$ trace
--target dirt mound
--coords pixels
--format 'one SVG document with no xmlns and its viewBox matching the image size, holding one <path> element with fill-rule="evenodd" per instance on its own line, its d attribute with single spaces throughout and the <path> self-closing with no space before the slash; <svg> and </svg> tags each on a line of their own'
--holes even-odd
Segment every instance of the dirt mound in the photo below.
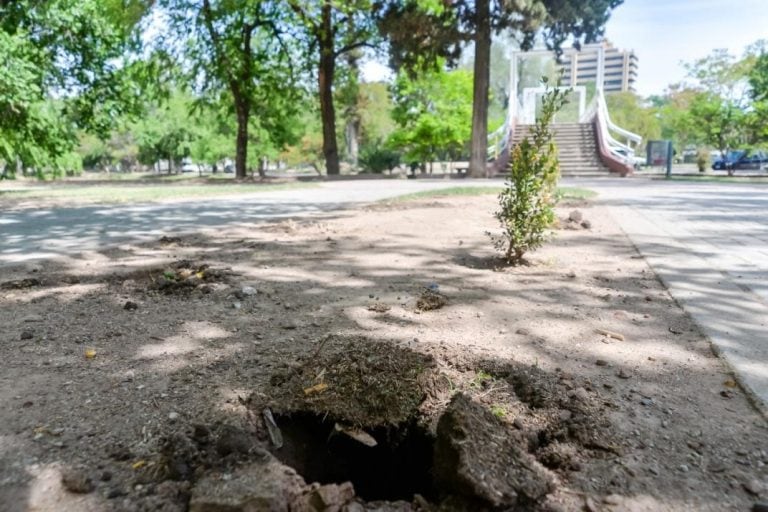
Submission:
<svg viewBox="0 0 768 512">
<path fill-rule="evenodd" d="M 429 289 L 425 289 L 418 299 L 416 305 L 417 309 L 424 311 L 429 311 L 439 309 L 447 304 L 447 298 L 442 294 L 436 291 Z"/>
<path fill-rule="evenodd" d="M 25 279 L 7 281 L 0 284 L 0 289 L 11 290 L 18 290 L 41 286 L 42 282 L 38 279 L 34 278 L 23 278 Z"/>
<path fill-rule="evenodd" d="M 398 426 L 413 419 L 425 397 L 429 382 L 435 376 L 435 362 L 431 357 L 384 342 L 376 342 L 363 337 L 348 339 L 332 336 L 321 341 L 317 351 L 286 371 L 273 375 L 270 380 L 271 386 L 266 396 L 260 394 L 250 397 L 251 406 L 258 411 L 268 406 L 275 414 L 288 415 L 300 412 L 326 416 L 342 423 L 358 427 Z"/>
<path fill-rule="evenodd" d="M 539 501 L 554 488 L 553 476 L 527 452 L 527 440 L 520 434 L 510 430 L 489 410 L 462 393 L 456 394 L 438 423 L 434 462 L 435 477 L 441 488 L 460 495 L 469 501 L 478 500 L 495 508 L 531 505 Z"/>
<path fill-rule="evenodd" d="M 232 273 L 229 269 L 216 268 L 207 263 L 181 260 L 165 266 L 146 268 L 127 273 L 115 274 L 108 277 L 107 281 L 111 284 L 126 288 L 140 290 L 150 294 L 159 293 L 170 295 L 186 295 L 196 292 L 206 294 L 213 291 L 212 285 L 216 283 L 227 283 Z"/>
</svg>

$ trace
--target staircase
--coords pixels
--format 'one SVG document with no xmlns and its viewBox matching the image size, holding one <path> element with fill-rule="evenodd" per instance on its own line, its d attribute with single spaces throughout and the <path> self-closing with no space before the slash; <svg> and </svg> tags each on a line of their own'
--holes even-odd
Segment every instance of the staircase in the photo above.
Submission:
<svg viewBox="0 0 768 512">
<path fill-rule="evenodd" d="M 593 123 L 564 123 L 553 125 L 555 134 L 555 143 L 558 149 L 560 166 L 562 176 L 605 176 L 612 172 L 600 161 L 595 135 L 595 129 Z M 532 125 L 516 125 L 512 140 L 512 147 L 518 144 L 530 131 Z"/>
</svg>

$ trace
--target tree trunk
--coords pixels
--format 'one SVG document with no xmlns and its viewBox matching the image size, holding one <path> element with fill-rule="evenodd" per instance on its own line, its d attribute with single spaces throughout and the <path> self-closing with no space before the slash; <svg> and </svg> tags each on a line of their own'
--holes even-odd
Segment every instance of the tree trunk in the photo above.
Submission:
<svg viewBox="0 0 768 512">
<path fill-rule="evenodd" d="M 335 71 L 334 38 L 331 15 L 332 7 L 330 0 L 326 0 L 323 4 L 321 15 L 322 24 L 319 35 L 320 59 L 318 77 L 323 137 L 323 152 L 326 164 L 326 171 L 328 175 L 336 175 L 340 174 L 338 149 L 336 137 L 336 120 L 333 99 L 333 83 Z"/>
<path fill-rule="evenodd" d="M 491 0 L 478 0 L 476 4 L 475 21 L 476 26 L 473 95 L 473 107 L 471 149 L 469 168 L 470 177 L 486 177 L 487 147 L 488 143 L 487 130 L 488 103 L 490 74 L 490 59 L 491 37 L 489 6 Z"/>
<path fill-rule="evenodd" d="M 235 97 L 235 104 L 237 123 L 236 148 L 235 175 L 235 179 L 245 179 L 247 176 L 247 163 L 248 129 L 249 107 L 248 103 L 241 98 Z"/>
<path fill-rule="evenodd" d="M 346 125 L 345 134 L 348 156 L 351 163 L 356 167 L 358 163 L 359 153 L 359 144 L 360 122 L 357 117 L 348 118 Z"/>
<path fill-rule="evenodd" d="M 259 175 L 262 179 L 266 178 L 267 169 L 268 165 L 268 158 L 263 156 L 260 160 L 259 167 Z"/>
</svg>

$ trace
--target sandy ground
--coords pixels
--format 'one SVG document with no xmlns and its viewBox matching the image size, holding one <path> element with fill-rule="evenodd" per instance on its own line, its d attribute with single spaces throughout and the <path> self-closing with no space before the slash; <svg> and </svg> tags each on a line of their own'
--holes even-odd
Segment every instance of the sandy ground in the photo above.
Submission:
<svg viewBox="0 0 768 512">
<path fill-rule="evenodd" d="M 376 437 L 386 428 L 417 420 L 430 440 L 454 394 L 465 395 L 491 413 L 486 425 L 526 440 L 528 456 L 553 482 L 544 498 L 516 504 L 519 510 L 747 510 L 768 496 L 768 428 L 696 327 L 672 299 L 612 220 L 599 207 L 579 206 L 591 229 L 564 222 L 551 243 L 531 255 L 529 266 L 499 268 L 484 231 L 493 230 L 494 197 L 442 199 L 372 207 L 313 218 L 174 238 L 174 232 L 150 245 L 125 245 L 54 262 L 1 269 L 0 279 L 0 511 L 169 510 L 203 509 L 203 483 L 230 481 L 244 465 L 278 452 L 261 412 L 270 407 L 289 441 L 291 416 L 321 418 L 365 428 Z M 445 498 L 445 486 L 413 501 L 413 489 L 370 499 L 400 499 L 401 509 L 429 509 Z M 198 440 L 189 457 L 179 457 L 178 436 Z M 425 306 L 426 289 L 438 296 L 435 310 Z M 209 432 L 217 449 L 202 450 Z M 399 410 L 392 397 L 413 402 Z M 440 506 L 470 509 L 449 499 Z M 375 380 L 380 371 L 391 372 L 383 381 Z"/>
</svg>

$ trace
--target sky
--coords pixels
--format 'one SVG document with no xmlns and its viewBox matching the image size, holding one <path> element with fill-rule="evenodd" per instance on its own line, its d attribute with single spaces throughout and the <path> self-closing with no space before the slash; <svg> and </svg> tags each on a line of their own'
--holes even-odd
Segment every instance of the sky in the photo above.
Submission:
<svg viewBox="0 0 768 512">
<path fill-rule="evenodd" d="M 634 50 L 639 59 L 637 90 L 640 95 L 645 96 L 662 93 L 669 84 L 684 80 L 686 73 L 682 64 L 707 56 L 714 48 L 726 48 L 736 55 L 741 56 L 748 45 L 762 38 L 768 39 L 768 0 L 624 0 L 623 4 L 614 10 L 606 26 L 605 36 L 618 48 Z M 363 77 L 369 81 L 384 79 L 392 75 L 384 64 L 370 61 L 363 66 Z"/>
<path fill-rule="evenodd" d="M 689 62 L 705 56 L 717 48 L 726 48 L 736 55 L 742 55 L 746 46 L 762 38 L 768 39 L 768 0 L 626 0 L 613 13 L 606 27 L 606 36 L 617 48 L 634 49 L 639 59 L 637 90 L 643 96 L 663 92 L 667 85 L 682 80 L 686 73 L 681 62 Z"/>
</svg>

